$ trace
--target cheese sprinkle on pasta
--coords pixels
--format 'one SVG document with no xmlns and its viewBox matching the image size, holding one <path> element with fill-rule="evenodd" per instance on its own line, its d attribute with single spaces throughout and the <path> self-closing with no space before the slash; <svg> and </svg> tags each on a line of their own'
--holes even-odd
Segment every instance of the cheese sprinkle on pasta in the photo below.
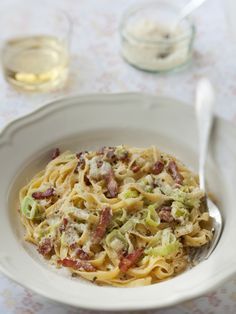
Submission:
<svg viewBox="0 0 236 314">
<path fill-rule="evenodd" d="M 66 267 L 74 274 L 99 284 L 126 287 L 143 286 L 159 282 L 172 277 L 186 269 L 190 263 L 188 253 L 190 249 L 200 247 L 208 243 L 212 238 L 212 232 L 210 228 L 210 218 L 207 211 L 205 199 L 205 192 L 199 189 L 198 178 L 177 159 L 152 147 L 142 149 L 120 145 L 115 147 L 104 147 L 98 151 L 82 152 L 77 154 L 67 151 L 61 154 L 58 148 L 53 154 L 53 158 L 43 170 L 35 175 L 31 181 L 20 190 L 20 213 L 22 222 L 26 230 L 25 239 L 36 245 L 39 253 L 57 267 Z"/>
</svg>

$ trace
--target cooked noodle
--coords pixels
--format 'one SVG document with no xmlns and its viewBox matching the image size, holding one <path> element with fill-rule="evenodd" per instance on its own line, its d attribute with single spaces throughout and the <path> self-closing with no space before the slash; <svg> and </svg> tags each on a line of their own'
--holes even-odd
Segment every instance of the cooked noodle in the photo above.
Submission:
<svg viewBox="0 0 236 314">
<path fill-rule="evenodd" d="M 39 252 L 53 264 L 59 267 L 67 267 L 71 272 L 96 283 L 130 287 L 152 284 L 170 278 L 183 271 L 189 265 L 188 252 L 190 247 L 199 247 L 209 242 L 212 237 L 212 233 L 208 227 L 210 219 L 205 207 L 205 192 L 199 189 L 197 177 L 180 162 L 170 155 L 161 152 L 154 147 L 144 149 L 122 146 L 106 147 L 97 152 L 92 151 L 75 154 L 68 151 L 61 154 L 57 151 L 55 158 L 49 162 L 45 169 L 37 174 L 20 192 L 21 218 L 26 230 L 25 239 L 36 245 Z"/>
</svg>

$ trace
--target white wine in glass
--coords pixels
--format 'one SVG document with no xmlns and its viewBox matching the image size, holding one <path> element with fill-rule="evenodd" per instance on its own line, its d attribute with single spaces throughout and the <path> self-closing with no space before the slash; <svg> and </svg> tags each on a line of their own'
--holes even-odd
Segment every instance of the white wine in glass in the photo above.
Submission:
<svg viewBox="0 0 236 314">
<path fill-rule="evenodd" d="M 3 48 L 2 58 L 4 74 L 7 81 L 16 87 L 31 91 L 49 90 L 55 87 L 63 85 L 66 80 L 68 73 L 68 66 L 69 60 L 67 47 L 55 37 L 47 36 L 30 36 L 27 37 L 12 39 L 6 42 Z"/>
<path fill-rule="evenodd" d="M 1 48 L 2 66 L 4 75 L 7 81 L 13 86 L 20 90 L 41 92 L 48 91 L 63 86 L 68 76 L 69 56 L 69 42 L 71 30 L 71 21 L 67 14 L 63 11 L 56 8 L 54 3 L 51 7 L 49 2 L 45 2 L 44 5 L 37 6 L 32 1 L 28 0 L 18 2 L 19 7 L 12 9 L 11 0 L 0 5 L 1 12 L 4 12 L 1 17 L 0 22 L 0 27 L 2 31 L 1 37 L 3 38 Z"/>
</svg>

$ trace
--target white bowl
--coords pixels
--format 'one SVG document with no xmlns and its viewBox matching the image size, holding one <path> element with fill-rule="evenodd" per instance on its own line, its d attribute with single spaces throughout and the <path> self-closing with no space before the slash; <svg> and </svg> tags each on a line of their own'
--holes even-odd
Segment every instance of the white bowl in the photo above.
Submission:
<svg viewBox="0 0 236 314">
<path fill-rule="evenodd" d="M 89 95 L 56 101 L 23 118 L 16 120 L 5 128 L 0 137 L 0 196 L 1 206 L 0 229 L 1 234 L 0 249 L 0 268 L 2 272 L 20 284 L 44 296 L 53 300 L 80 307 L 99 310 L 132 310 L 156 308 L 167 306 L 199 296 L 214 288 L 236 272 L 236 252 L 233 241 L 236 237 L 235 223 L 236 219 L 235 201 L 236 171 L 236 148 L 235 144 L 236 132 L 235 127 L 217 117 L 214 129 L 214 134 L 209 153 L 207 177 L 209 188 L 217 198 L 224 217 L 225 224 L 222 236 L 217 247 L 209 259 L 190 270 L 170 280 L 150 286 L 134 288 L 124 288 L 102 287 L 91 284 L 79 279 L 73 279 L 68 275 L 67 270 L 57 270 L 49 266 L 37 252 L 34 246 L 25 242 L 22 237 L 24 231 L 19 220 L 19 215 L 17 211 L 19 188 L 28 181 L 35 172 L 44 167 L 49 159 L 49 152 L 52 148 L 59 147 L 63 150 L 68 148 L 77 151 L 85 149 L 94 149 L 106 145 L 127 144 L 137 146 L 147 146 L 153 144 L 162 149 L 175 155 L 192 168 L 197 170 L 197 135 L 193 108 L 182 104 L 174 100 L 155 97 L 142 94 L 116 94 L 112 95 Z"/>
</svg>

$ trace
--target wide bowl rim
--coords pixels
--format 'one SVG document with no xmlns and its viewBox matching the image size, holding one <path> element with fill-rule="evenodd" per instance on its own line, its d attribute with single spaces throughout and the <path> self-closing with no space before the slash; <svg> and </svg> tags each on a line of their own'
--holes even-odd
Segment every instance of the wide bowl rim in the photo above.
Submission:
<svg viewBox="0 0 236 314">
<path fill-rule="evenodd" d="M 151 303 L 150 300 L 142 300 L 142 303 L 135 307 L 133 303 L 115 305 L 110 303 L 101 305 L 97 305 L 91 302 L 90 304 L 81 301 L 77 302 L 72 302 L 65 299 L 62 300 L 58 294 L 54 294 L 52 293 L 49 295 L 47 290 L 45 291 L 39 288 L 33 287 L 31 285 L 27 280 L 23 281 L 7 271 L 0 261 L 0 271 L 12 280 L 22 286 L 52 301 L 55 301 L 59 303 L 81 308 L 93 310 L 98 310 L 109 311 L 113 310 L 117 311 L 128 310 L 144 310 L 168 307 L 200 296 L 214 289 L 228 279 L 234 274 L 236 273 L 236 266 L 232 265 L 232 266 L 224 269 L 224 272 L 219 273 L 206 283 L 205 281 L 203 286 L 198 286 L 194 288 L 186 294 L 181 295 L 177 294 L 169 297 L 168 301 L 164 301 L 157 303 L 154 299 Z M 182 101 L 167 97 L 161 97 L 144 93 L 139 93 L 125 93 L 103 94 L 96 93 L 92 94 L 74 95 L 71 97 L 66 97 L 54 100 L 54 101 L 47 103 L 33 111 L 10 122 L 0 131 L 0 147 L 7 142 L 10 141 L 11 135 L 15 128 L 27 126 L 28 119 L 37 120 L 43 115 L 56 109 L 68 105 L 65 103 L 77 103 L 77 105 L 81 105 L 82 100 L 91 99 L 95 99 L 98 97 L 104 97 L 108 99 L 120 98 L 120 100 L 129 98 L 134 100 L 141 99 L 153 99 L 161 101 L 171 102 L 175 105 L 180 106 L 191 107 Z M 217 117 L 217 123 L 223 124 L 225 128 L 234 128 L 234 124 L 229 122 L 223 118 Z M 116 288 L 120 290 L 124 288 Z"/>
</svg>

